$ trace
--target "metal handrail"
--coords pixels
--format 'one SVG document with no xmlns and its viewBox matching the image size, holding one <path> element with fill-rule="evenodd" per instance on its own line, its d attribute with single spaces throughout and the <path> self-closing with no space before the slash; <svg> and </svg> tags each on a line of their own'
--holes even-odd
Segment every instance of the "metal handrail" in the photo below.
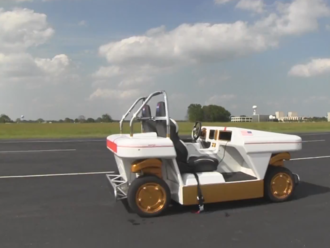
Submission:
<svg viewBox="0 0 330 248">
<path fill-rule="evenodd" d="M 166 120 L 167 134 L 167 135 L 165 136 L 170 137 L 170 121 L 168 113 L 168 108 L 167 95 L 165 91 L 163 90 L 161 91 L 157 91 L 153 93 L 150 94 L 145 100 L 138 110 L 134 113 L 132 118 L 130 122 L 130 135 L 132 138 L 133 134 L 133 123 L 137 116 L 141 111 L 144 106 L 149 102 L 152 97 L 157 96 L 161 94 L 163 94 L 164 98 L 166 115 L 167 116 L 161 117 L 154 116 L 153 120 Z"/>
<path fill-rule="evenodd" d="M 127 112 L 123 115 L 121 120 L 120 121 L 120 134 L 122 134 L 122 127 L 124 119 L 125 119 L 132 110 L 137 104 L 138 102 L 142 100 L 144 101 L 147 98 L 145 97 L 141 97 L 137 99 L 132 105 Z"/>
</svg>

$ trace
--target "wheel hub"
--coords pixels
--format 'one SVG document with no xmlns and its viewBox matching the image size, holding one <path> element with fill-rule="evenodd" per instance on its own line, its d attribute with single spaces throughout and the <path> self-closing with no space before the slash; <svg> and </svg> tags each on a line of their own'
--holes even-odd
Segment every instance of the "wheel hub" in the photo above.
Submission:
<svg viewBox="0 0 330 248">
<path fill-rule="evenodd" d="M 292 179 L 288 174 L 284 173 L 279 173 L 272 178 L 271 183 L 271 190 L 273 195 L 277 198 L 282 199 L 287 197 L 291 194 L 293 187 L 293 183 Z"/>
<path fill-rule="evenodd" d="M 155 183 L 149 183 L 141 186 L 138 190 L 136 196 L 136 202 L 138 206 L 141 210 L 145 212 L 152 213 L 156 212 L 162 209 L 164 206 L 166 199 L 166 193 L 165 191 L 159 184 Z"/>
</svg>

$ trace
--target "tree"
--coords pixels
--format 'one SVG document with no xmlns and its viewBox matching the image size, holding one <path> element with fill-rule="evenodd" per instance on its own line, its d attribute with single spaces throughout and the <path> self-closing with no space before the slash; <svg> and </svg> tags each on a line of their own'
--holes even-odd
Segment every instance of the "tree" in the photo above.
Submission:
<svg viewBox="0 0 330 248">
<path fill-rule="evenodd" d="M 81 115 L 78 117 L 78 122 L 85 122 L 85 116 Z"/>
<path fill-rule="evenodd" d="M 215 122 L 226 122 L 230 121 L 231 113 L 227 110 L 221 106 L 213 105 L 202 106 L 199 104 L 190 104 L 188 107 L 188 120 L 192 122 L 198 121 Z"/>
<path fill-rule="evenodd" d="M 70 118 L 68 118 L 68 117 L 64 119 L 64 122 L 69 123 L 75 122 L 74 121 L 74 120 Z"/>
<path fill-rule="evenodd" d="M 92 118 L 87 118 L 86 122 L 88 123 L 92 123 L 96 121 Z"/>
<path fill-rule="evenodd" d="M 1 114 L 0 117 L 0 123 L 8 123 L 13 121 L 9 118 L 10 117 L 4 114 Z"/>
<path fill-rule="evenodd" d="M 110 115 L 108 114 L 103 114 L 101 120 L 102 118 L 102 122 L 112 122 L 113 121 Z"/>
<path fill-rule="evenodd" d="M 199 104 L 190 104 L 188 107 L 188 120 L 192 122 L 201 121 L 203 120 L 203 110 L 201 105 Z"/>
<path fill-rule="evenodd" d="M 209 105 L 207 106 L 203 106 L 202 111 L 203 109 L 203 121 L 210 122 L 225 122 L 230 121 L 230 119 L 231 113 L 221 106 L 213 105 Z"/>
</svg>

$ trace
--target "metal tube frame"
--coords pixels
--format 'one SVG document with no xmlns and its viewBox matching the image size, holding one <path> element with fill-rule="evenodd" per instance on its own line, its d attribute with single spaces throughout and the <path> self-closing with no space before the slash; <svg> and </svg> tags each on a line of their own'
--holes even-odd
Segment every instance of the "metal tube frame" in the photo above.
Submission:
<svg viewBox="0 0 330 248">
<path fill-rule="evenodd" d="M 139 113 L 140 113 L 142 109 L 150 100 L 152 98 L 161 94 L 164 96 L 165 107 L 166 115 L 163 117 L 158 117 L 156 116 L 151 119 L 156 120 L 166 120 L 167 133 L 167 137 L 170 137 L 170 121 L 169 117 L 167 95 L 165 91 L 163 90 L 159 91 L 157 91 L 150 94 L 145 100 L 138 110 L 134 113 L 132 118 L 130 122 L 130 135 L 132 138 L 133 134 L 133 125 L 134 121 Z"/>
<path fill-rule="evenodd" d="M 120 134 L 122 134 L 122 128 L 123 122 L 128 115 L 137 104 L 138 102 L 142 100 L 144 101 L 147 98 L 145 97 L 141 97 L 137 99 L 128 110 L 122 117 L 122 119 L 120 121 Z"/>
</svg>

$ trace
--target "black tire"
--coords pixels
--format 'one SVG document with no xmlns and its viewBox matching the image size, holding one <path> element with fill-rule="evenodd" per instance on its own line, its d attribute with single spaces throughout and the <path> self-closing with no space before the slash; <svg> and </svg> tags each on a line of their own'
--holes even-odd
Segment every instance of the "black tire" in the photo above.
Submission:
<svg viewBox="0 0 330 248">
<path fill-rule="evenodd" d="M 171 201 L 171 195 L 170 190 L 168 186 L 165 181 L 158 177 L 153 175 L 145 175 L 135 179 L 131 184 L 128 190 L 127 200 L 130 208 L 137 214 L 141 217 L 154 217 L 162 215 L 168 208 Z M 139 195 L 143 197 L 147 200 L 143 203 L 141 197 L 141 206 L 138 202 L 138 196 L 139 192 L 142 195 Z M 150 205 L 154 204 L 149 211 L 146 209 L 146 205 Z M 144 186 L 146 186 L 146 193 L 142 192 Z M 155 203 L 158 199 L 161 200 L 161 203 Z M 158 205 L 156 204 L 160 204 L 160 206 L 154 207 Z M 158 190 L 155 188 L 158 187 Z M 147 198 L 145 197 L 150 196 Z"/>
<path fill-rule="evenodd" d="M 280 166 L 272 166 L 270 165 L 266 173 L 265 179 L 264 182 L 264 189 L 265 197 L 272 202 L 282 202 L 290 200 L 292 198 L 295 188 L 295 184 L 294 177 L 291 171 L 288 169 L 284 167 Z M 277 179 L 278 187 L 279 191 L 281 191 L 284 185 L 284 187 L 290 192 L 286 195 L 287 194 L 280 194 L 283 192 L 277 192 L 275 187 L 272 187 L 274 183 L 276 186 L 276 182 L 274 182 L 273 183 L 273 179 Z"/>
</svg>

